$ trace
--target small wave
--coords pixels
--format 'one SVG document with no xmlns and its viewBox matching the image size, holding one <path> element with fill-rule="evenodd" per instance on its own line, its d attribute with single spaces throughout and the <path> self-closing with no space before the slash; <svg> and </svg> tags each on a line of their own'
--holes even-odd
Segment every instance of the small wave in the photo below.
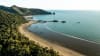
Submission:
<svg viewBox="0 0 100 56">
<path fill-rule="evenodd" d="M 46 25 L 45 26 L 46 28 L 51 31 L 62 35 L 73 38 L 77 39 L 88 42 L 96 44 L 100 44 L 100 43 L 99 43 L 92 41 L 81 38 L 77 37 L 67 34 L 55 31 L 50 28 Z"/>
</svg>

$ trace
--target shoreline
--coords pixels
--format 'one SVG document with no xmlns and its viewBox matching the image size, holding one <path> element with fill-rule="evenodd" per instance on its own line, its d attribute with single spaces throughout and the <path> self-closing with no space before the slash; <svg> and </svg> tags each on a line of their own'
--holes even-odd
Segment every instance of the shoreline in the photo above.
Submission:
<svg viewBox="0 0 100 56">
<path fill-rule="evenodd" d="M 89 42 L 95 44 L 99 44 L 99 43 L 92 41 L 80 38 L 76 37 L 72 35 L 69 35 L 67 34 L 54 31 L 48 27 L 46 27 L 47 29 L 53 32 L 63 35 L 67 37 L 75 38 L 83 41 Z"/>
<path fill-rule="evenodd" d="M 53 31 L 49 29 L 44 25 L 39 23 L 40 24 L 32 24 L 29 28 L 28 26 L 28 30 L 34 34 L 39 35 L 37 36 L 42 36 L 40 37 L 52 43 L 54 43 L 58 45 L 62 46 L 66 48 L 69 48 L 70 49 L 78 52 L 86 55 L 87 56 L 100 56 L 100 45 L 98 44 L 97 44 L 90 42 L 86 41 L 71 37 L 71 36 L 64 35 L 57 32 Z M 45 31 L 44 32 L 44 30 L 45 30 Z"/>
<path fill-rule="evenodd" d="M 59 45 L 55 44 L 49 42 L 44 39 L 43 39 L 39 36 L 34 34 L 28 30 L 27 29 L 30 25 L 34 23 L 34 24 L 38 22 L 35 21 L 29 21 L 28 23 L 22 24 L 18 27 L 18 30 L 20 33 L 28 38 L 29 38 L 29 40 L 35 41 L 35 42 L 40 44 L 40 46 L 46 47 L 54 49 L 54 51 L 60 52 L 58 53 L 62 56 L 86 56 L 84 55 L 79 53 L 69 49 L 70 48 L 65 48 Z"/>
</svg>

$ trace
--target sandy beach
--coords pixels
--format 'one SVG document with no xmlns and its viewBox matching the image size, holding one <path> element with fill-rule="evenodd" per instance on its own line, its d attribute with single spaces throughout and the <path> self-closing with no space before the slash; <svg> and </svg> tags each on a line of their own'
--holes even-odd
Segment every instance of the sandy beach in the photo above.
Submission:
<svg viewBox="0 0 100 56">
<path fill-rule="evenodd" d="M 28 28 L 29 31 L 35 34 L 48 41 L 52 43 L 54 43 L 64 47 L 67 48 L 71 49 L 78 52 L 86 55 L 87 56 L 100 56 L 100 44 L 97 44 L 93 42 L 88 41 L 81 39 L 75 38 L 72 36 L 66 35 L 68 34 L 65 35 L 61 33 L 55 31 L 49 28 L 45 25 L 40 23 L 36 23 L 38 24 L 33 24 L 30 26 Z"/>
<path fill-rule="evenodd" d="M 29 21 L 28 23 L 22 24 L 18 27 L 18 30 L 20 33 L 28 38 L 29 38 L 29 40 L 35 41 L 35 42 L 40 44 L 40 45 L 44 47 L 52 48 L 56 51 L 60 53 L 59 54 L 62 56 L 86 56 L 84 55 L 70 49 L 62 47 L 62 46 L 55 44 L 54 44 L 43 39 L 39 36 L 34 34 L 31 32 L 27 30 L 27 26 L 28 27 L 32 24 L 34 23 L 35 25 L 36 21 Z"/>
</svg>

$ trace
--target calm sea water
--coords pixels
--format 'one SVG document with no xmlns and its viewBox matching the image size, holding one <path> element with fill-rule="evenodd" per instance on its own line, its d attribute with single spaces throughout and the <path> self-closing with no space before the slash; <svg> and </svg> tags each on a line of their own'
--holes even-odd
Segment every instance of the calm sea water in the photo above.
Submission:
<svg viewBox="0 0 100 56">
<path fill-rule="evenodd" d="M 37 20 L 47 20 L 48 21 L 56 19 L 55 20 L 63 21 L 63 20 L 67 22 L 65 23 L 60 23 L 62 22 L 55 23 L 51 22 L 50 24 L 50 22 L 43 24 L 54 31 L 69 35 L 74 36 L 78 38 L 79 38 L 95 42 L 100 44 L 100 11 L 50 11 L 53 12 L 57 13 L 54 15 L 38 15 L 33 17 Z"/>
</svg>

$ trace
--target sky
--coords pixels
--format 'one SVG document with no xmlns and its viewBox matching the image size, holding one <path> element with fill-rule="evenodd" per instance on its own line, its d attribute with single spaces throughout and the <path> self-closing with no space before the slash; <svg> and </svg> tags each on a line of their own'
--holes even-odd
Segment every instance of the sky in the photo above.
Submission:
<svg viewBox="0 0 100 56">
<path fill-rule="evenodd" d="M 10 6 L 15 5 L 19 6 L 20 7 L 34 8 L 37 8 L 51 10 L 100 10 L 100 0 L 0 0 L 0 5 Z"/>
</svg>

